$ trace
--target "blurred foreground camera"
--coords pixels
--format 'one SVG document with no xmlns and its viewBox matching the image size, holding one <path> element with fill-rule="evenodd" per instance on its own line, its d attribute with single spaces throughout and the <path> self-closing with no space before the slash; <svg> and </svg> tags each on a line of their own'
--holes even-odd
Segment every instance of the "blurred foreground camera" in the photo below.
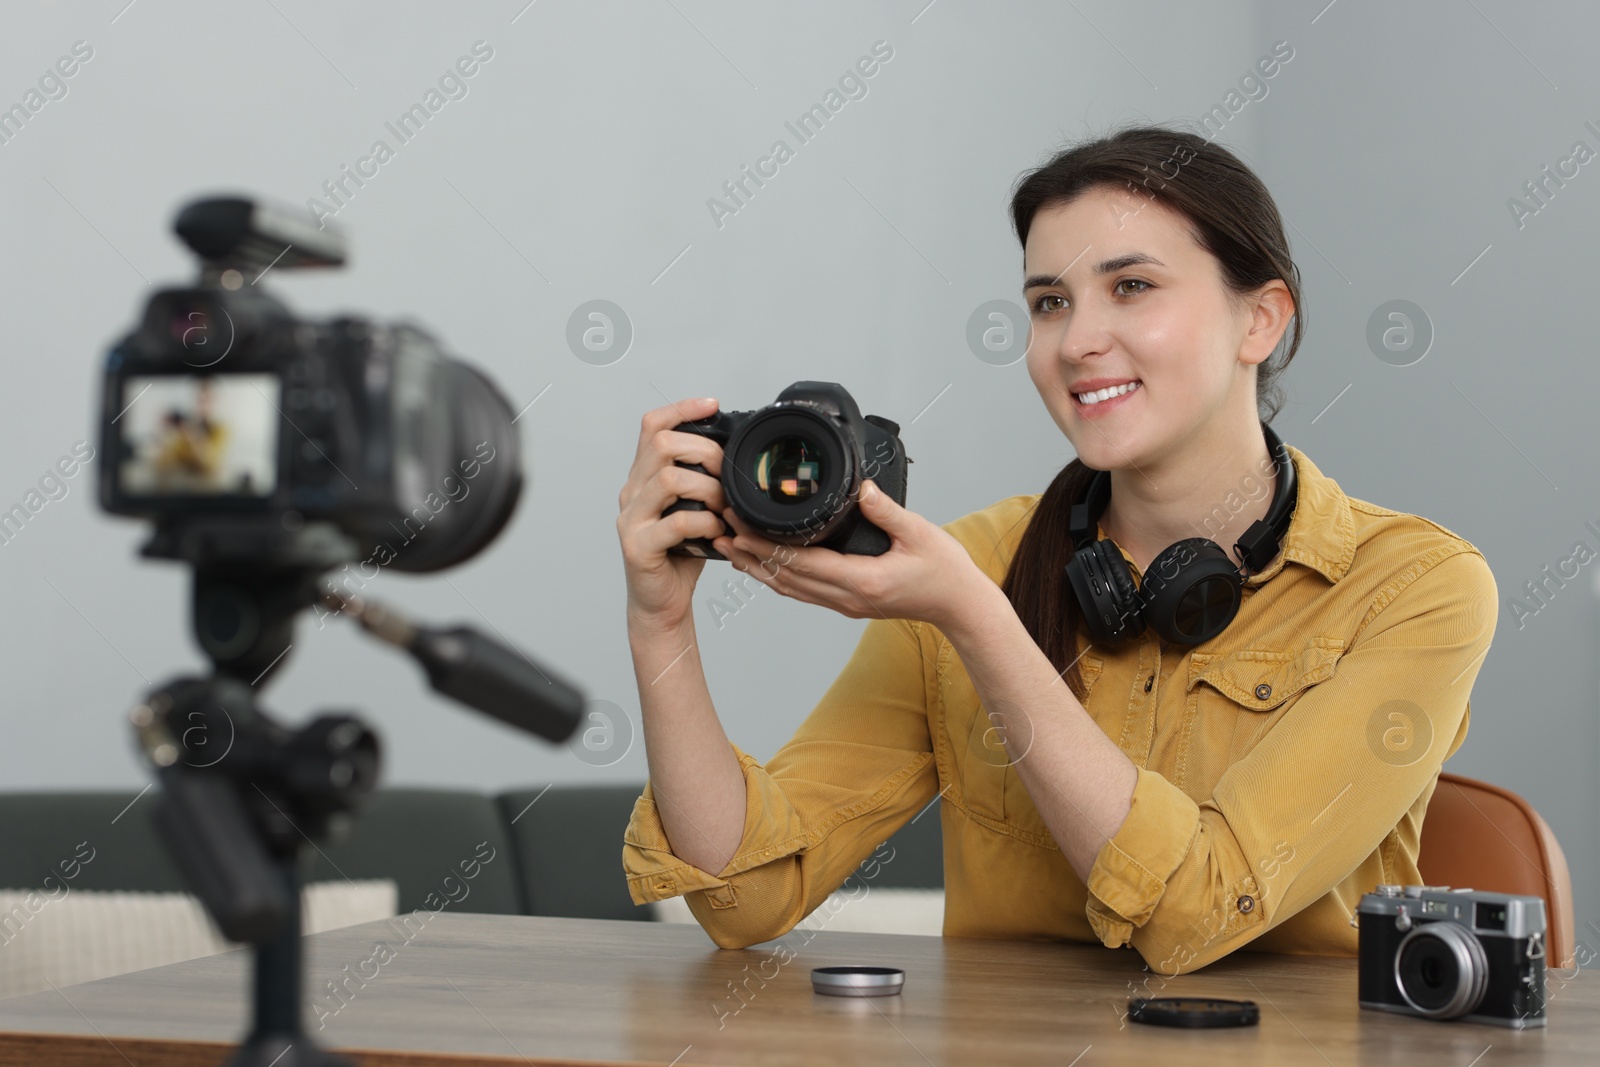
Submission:
<svg viewBox="0 0 1600 1067">
<path fill-rule="evenodd" d="M 342 264 L 343 244 L 294 213 L 236 197 L 191 202 L 179 215 L 175 229 L 202 260 L 198 284 L 155 293 L 138 325 L 106 355 L 100 410 L 100 502 L 107 511 L 153 521 L 143 556 L 182 562 L 192 568 L 191 629 L 212 670 L 155 685 L 128 714 L 140 749 L 162 785 L 151 814 L 162 842 L 224 936 L 254 945 L 253 1021 L 230 1067 L 349 1067 L 354 1061 L 319 1047 L 304 1027 L 301 903 L 302 849 L 343 832 L 377 783 L 380 759 L 378 736 L 353 714 L 329 712 L 293 729 L 262 708 L 258 696 L 293 648 L 296 616 L 308 608 L 349 615 L 373 636 L 410 653 L 438 693 L 555 744 L 571 738 L 583 714 L 583 692 L 517 649 L 465 626 L 433 627 L 330 585 L 325 572 L 360 559 L 363 584 L 385 566 L 412 572 L 436 571 L 472 558 L 501 532 L 517 502 L 523 482 L 515 420 L 504 397 L 479 371 L 447 356 L 421 328 L 343 317 L 321 322 L 299 320 L 258 284 L 270 270 Z"/>
<path fill-rule="evenodd" d="M 495 538 L 515 507 L 522 481 L 511 406 L 477 369 L 450 358 L 422 328 L 343 316 L 320 322 L 299 320 L 260 283 L 267 272 L 344 263 L 343 241 L 292 212 L 242 198 L 214 198 L 192 202 L 180 212 L 174 229 L 202 261 L 198 284 L 161 290 L 149 299 L 138 326 L 112 349 L 106 361 L 101 411 L 101 503 L 111 513 L 155 519 L 159 533 L 145 553 L 199 562 L 218 554 L 262 560 L 276 556 L 334 564 L 374 555 L 376 563 L 411 572 L 433 571 L 469 558 Z"/>
<path fill-rule="evenodd" d="M 1542 898 L 1442 887 L 1379 885 L 1359 901 L 1355 918 L 1359 929 L 1359 1006 L 1441 1020 L 1459 1019 L 1518 1029 L 1545 1026 L 1545 912 Z"/>
<path fill-rule="evenodd" d="M 904 506 L 908 462 L 896 423 L 876 415 L 862 416 L 854 398 L 838 383 L 801 381 L 783 390 L 772 405 L 753 411 L 719 411 L 706 418 L 677 425 L 676 431 L 701 433 L 723 447 L 721 482 L 730 507 L 744 520 L 772 541 L 792 545 L 815 545 L 850 554 L 881 555 L 891 547 L 889 535 L 859 515 L 858 496 L 863 479 L 871 479 L 896 502 Z M 706 538 L 690 538 L 668 550 L 673 554 L 725 560 Z M 663 511 L 706 510 L 702 501 L 681 498 Z M 701 465 L 678 462 L 682 466 L 708 474 Z"/>
</svg>

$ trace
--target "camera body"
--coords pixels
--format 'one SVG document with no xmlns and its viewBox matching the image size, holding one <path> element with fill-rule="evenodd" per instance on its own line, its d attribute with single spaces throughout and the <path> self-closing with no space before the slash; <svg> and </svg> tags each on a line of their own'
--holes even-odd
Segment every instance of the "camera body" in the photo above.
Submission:
<svg viewBox="0 0 1600 1067">
<path fill-rule="evenodd" d="M 1360 899 L 1355 918 L 1359 931 L 1358 1001 L 1361 1007 L 1442 1020 L 1458 1019 L 1517 1029 L 1545 1026 L 1545 910 L 1542 898 L 1444 887 L 1381 885 Z"/>
<path fill-rule="evenodd" d="M 908 462 L 897 424 L 878 415 L 862 415 L 854 398 L 838 383 L 799 381 L 783 390 L 773 404 L 753 411 L 719 411 L 706 418 L 678 424 L 676 431 L 700 433 L 723 448 L 722 482 L 726 498 L 736 514 L 771 540 L 780 544 L 821 546 L 848 554 L 881 555 L 892 546 L 889 536 L 859 513 L 858 497 L 863 479 L 870 478 L 899 505 L 905 503 Z M 707 538 L 690 538 L 668 550 L 670 554 L 725 560 Z M 663 516 L 681 510 L 706 510 L 702 501 L 683 498 L 666 507 Z M 680 466 L 709 474 L 702 465 L 679 462 Z M 732 537 L 735 531 L 724 522 L 725 532 Z"/>
<path fill-rule="evenodd" d="M 285 211 L 238 197 L 193 201 L 179 215 L 175 228 L 203 263 L 198 285 L 160 290 L 148 300 L 139 323 L 105 357 L 100 416 L 100 500 L 107 512 L 155 520 L 156 532 L 145 554 L 181 558 L 308 559 L 331 565 L 388 549 L 376 562 L 407 571 L 433 571 L 469 557 L 494 538 L 512 512 L 523 481 L 509 403 L 483 373 L 446 355 L 430 334 L 410 323 L 382 324 L 347 316 L 320 322 L 299 320 L 259 283 L 267 270 L 340 265 L 345 257 L 341 240 Z"/>
</svg>

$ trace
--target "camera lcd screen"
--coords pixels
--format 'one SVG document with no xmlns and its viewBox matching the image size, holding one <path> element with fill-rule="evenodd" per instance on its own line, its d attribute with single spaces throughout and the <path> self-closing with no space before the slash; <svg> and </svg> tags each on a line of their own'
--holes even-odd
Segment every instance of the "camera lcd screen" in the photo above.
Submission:
<svg viewBox="0 0 1600 1067">
<path fill-rule="evenodd" d="M 121 493 L 130 496 L 269 496 L 275 488 L 281 383 L 277 375 L 264 374 L 132 376 L 125 381 L 122 413 L 118 419 L 124 447 L 118 471 Z"/>
</svg>

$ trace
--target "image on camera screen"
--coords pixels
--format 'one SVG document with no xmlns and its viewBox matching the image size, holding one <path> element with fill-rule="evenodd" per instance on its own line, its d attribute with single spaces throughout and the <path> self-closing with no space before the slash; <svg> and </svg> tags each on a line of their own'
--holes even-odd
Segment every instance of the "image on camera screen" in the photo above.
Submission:
<svg viewBox="0 0 1600 1067">
<path fill-rule="evenodd" d="M 127 495 L 221 495 L 268 496 L 275 487 L 280 379 L 274 374 L 135 376 L 126 380 L 123 401 L 126 406 L 121 419 L 124 454 L 118 473 L 122 492 Z"/>
</svg>

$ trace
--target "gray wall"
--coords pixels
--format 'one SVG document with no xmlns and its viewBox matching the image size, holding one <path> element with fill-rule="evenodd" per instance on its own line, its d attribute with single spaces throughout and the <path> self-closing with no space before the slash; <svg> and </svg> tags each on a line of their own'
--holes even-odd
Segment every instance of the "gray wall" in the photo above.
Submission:
<svg viewBox="0 0 1600 1067">
<path fill-rule="evenodd" d="M 1292 403 L 1274 423 L 1355 497 L 1428 517 L 1477 544 L 1495 573 L 1503 603 L 1496 636 L 1473 691 L 1470 735 L 1447 769 L 1504 785 L 1524 795 L 1549 820 L 1570 861 L 1578 897 L 1579 938 L 1593 950 L 1600 937 L 1584 920 L 1600 922 L 1600 853 L 1596 836 L 1597 678 L 1596 565 L 1565 564 L 1579 542 L 1600 553 L 1600 485 L 1593 462 L 1600 435 L 1591 405 L 1600 386 L 1586 314 L 1599 257 L 1589 236 L 1600 230 L 1600 163 L 1589 162 L 1520 227 L 1507 202 L 1515 196 L 1538 208 L 1521 187 L 1572 153 L 1575 141 L 1600 150 L 1600 81 L 1585 47 L 1600 29 L 1594 8 L 1574 2 L 1540 4 L 1536 19 L 1507 3 L 1401 5 L 1342 0 L 1310 25 L 1323 3 L 1264 6 L 1261 40 L 1290 39 L 1297 55 L 1261 107 L 1257 164 L 1288 220 L 1306 285 L 1309 337 L 1289 376 Z M 1432 347 L 1418 363 L 1396 367 L 1376 358 L 1366 339 L 1369 317 L 1397 298 L 1422 307 L 1435 332 Z M 1524 585 L 1560 565 L 1577 580 L 1547 585 L 1546 607 L 1526 595 Z M 1516 613 L 1509 604 L 1519 593 L 1537 614 Z"/>
<path fill-rule="evenodd" d="M 1262 174 L 1292 225 L 1311 331 L 1286 381 L 1291 400 L 1275 425 L 1355 496 L 1434 519 L 1482 548 L 1508 597 L 1583 540 L 1600 549 L 1593 449 L 1585 266 L 1600 200 L 1589 165 L 1519 230 L 1505 202 L 1600 123 L 1589 42 L 1598 20 L 1571 2 L 1525 20 L 1504 0 L 1397 7 L 1368 0 L 1279 4 L 840 3 L 761 6 L 697 0 L 473 5 L 161 4 L 108 2 L 8 10 L 0 40 L 0 105 L 19 99 L 79 39 L 95 53 L 0 151 L 7 387 L 0 396 L 0 506 L 10 507 L 90 428 L 100 357 L 141 306 L 147 285 L 186 281 L 193 269 L 168 230 L 174 209 L 193 192 L 242 189 L 300 204 L 355 161 L 479 39 L 494 55 L 337 213 L 354 246 L 348 270 L 269 279 L 299 312 L 413 316 L 490 372 L 519 406 L 531 489 L 505 535 L 471 563 L 435 578 L 382 574 L 366 591 L 428 618 L 491 624 L 616 707 L 636 734 L 638 706 L 621 616 L 624 588 L 612 519 L 643 411 L 672 398 L 713 393 L 729 407 L 755 407 L 797 377 L 841 380 L 865 406 L 907 423 L 914 508 L 940 523 L 1014 493 L 1038 491 L 1071 455 L 1018 364 L 991 367 L 967 348 L 966 319 L 983 301 L 1018 298 L 1020 258 L 1004 214 L 1010 183 L 1060 142 L 1123 119 L 1197 120 L 1282 39 L 1296 54 L 1221 134 Z M 144 686 L 201 664 L 187 634 L 187 576 L 174 565 L 135 562 L 142 530 L 97 511 L 90 467 L 0 550 L 7 713 L 0 770 L 6 788 L 143 785 L 122 715 Z M 1475 694 L 1471 737 L 1449 768 L 1522 791 L 1550 818 L 1572 861 L 1584 918 L 1597 915 L 1595 598 L 1585 575 L 1520 626 L 1507 607 Z M 430 695 L 414 668 L 338 623 L 303 627 L 269 704 L 293 721 L 315 707 L 359 707 L 384 731 L 387 781 L 474 786 L 643 779 L 641 743 L 590 761 L 512 734 Z M 701 648 L 729 735 L 763 759 L 780 745 L 830 682 L 863 625 L 762 591 L 719 630 L 705 604 L 729 571 L 713 565 L 702 580 Z M 626 356 L 604 367 L 579 360 L 565 342 L 569 314 L 593 298 L 620 304 L 636 332 Z M 1369 317 L 1394 298 L 1420 305 L 1436 333 L 1427 357 L 1407 367 L 1380 361 L 1366 342 Z M 881 39 L 894 54 L 809 144 L 785 130 Z M 795 154 L 734 216 L 714 222 L 706 201 L 783 138 Z"/>
</svg>

